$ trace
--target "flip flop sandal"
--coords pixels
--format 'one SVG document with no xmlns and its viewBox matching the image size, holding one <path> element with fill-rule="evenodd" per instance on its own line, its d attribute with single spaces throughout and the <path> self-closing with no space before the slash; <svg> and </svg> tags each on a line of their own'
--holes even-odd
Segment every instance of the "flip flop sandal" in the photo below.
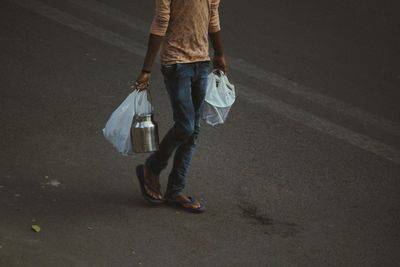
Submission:
<svg viewBox="0 0 400 267">
<path fill-rule="evenodd" d="M 154 188 L 148 184 L 147 184 L 145 179 L 144 176 L 144 165 L 139 165 L 136 167 L 136 171 L 137 177 L 138 178 L 141 190 L 143 196 L 149 203 L 154 204 L 161 204 L 165 202 L 165 200 L 163 199 L 156 199 L 152 197 L 152 196 L 148 194 L 145 187 L 146 187 L 152 191 L 162 195 L 159 189 Z"/>
<path fill-rule="evenodd" d="M 195 209 L 196 208 L 186 207 L 185 204 L 194 204 L 196 203 L 196 199 L 192 197 L 189 196 L 190 201 L 183 201 L 171 199 L 166 198 L 166 203 L 173 206 L 180 208 L 188 212 L 195 213 L 202 213 L 206 211 L 205 206 L 203 203 L 199 202 L 200 203 L 200 207 Z"/>
</svg>

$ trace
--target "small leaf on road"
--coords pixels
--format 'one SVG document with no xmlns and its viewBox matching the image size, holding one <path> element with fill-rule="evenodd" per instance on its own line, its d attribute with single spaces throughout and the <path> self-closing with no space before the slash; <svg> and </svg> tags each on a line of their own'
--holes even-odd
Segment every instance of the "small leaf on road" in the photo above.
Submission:
<svg viewBox="0 0 400 267">
<path fill-rule="evenodd" d="M 41 231 L 41 227 L 38 225 L 35 224 L 31 226 L 32 230 L 38 233 L 39 232 Z"/>
</svg>

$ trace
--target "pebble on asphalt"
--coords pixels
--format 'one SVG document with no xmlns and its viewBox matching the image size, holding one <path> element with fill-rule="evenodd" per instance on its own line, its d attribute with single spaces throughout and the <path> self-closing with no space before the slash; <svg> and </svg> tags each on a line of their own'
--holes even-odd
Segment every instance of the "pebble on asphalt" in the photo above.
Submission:
<svg viewBox="0 0 400 267">
<path fill-rule="evenodd" d="M 57 187 L 61 184 L 58 180 L 53 179 L 50 181 L 50 185 Z"/>
<path fill-rule="evenodd" d="M 57 187 L 62 184 L 57 180 L 55 179 L 51 179 L 51 180 L 45 183 L 41 183 L 41 188 L 45 188 L 47 184 L 48 185 L 52 185 L 51 186 Z M 46 179 L 48 179 L 47 177 Z"/>
</svg>

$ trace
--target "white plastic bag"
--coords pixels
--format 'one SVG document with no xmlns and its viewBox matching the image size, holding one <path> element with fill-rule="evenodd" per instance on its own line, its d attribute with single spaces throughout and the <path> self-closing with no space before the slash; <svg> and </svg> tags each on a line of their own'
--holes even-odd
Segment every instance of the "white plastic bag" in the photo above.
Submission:
<svg viewBox="0 0 400 267">
<path fill-rule="evenodd" d="M 208 82 L 207 89 L 202 117 L 207 123 L 213 126 L 224 123 L 230 110 L 230 109 L 234 102 L 236 97 L 235 89 L 234 85 L 230 83 L 226 75 L 221 71 L 212 71 L 208 76 Z"/>
<path fill-rule="evenodd" d="M 147 90 L 145 90 L 140 92 L 136 90 L 129 94 L 128 96 L 112 114 L 106 124 L 105 128 L 103 129 L 103 133 L 105 137 L 122 155 L 126 156 L 134 154 L 132 146 L 131 137 L 131 127 L 135 114 L 148 114 L 153 112 L 153 108 L 151 104 L 148 99 Z"/>
</svg>

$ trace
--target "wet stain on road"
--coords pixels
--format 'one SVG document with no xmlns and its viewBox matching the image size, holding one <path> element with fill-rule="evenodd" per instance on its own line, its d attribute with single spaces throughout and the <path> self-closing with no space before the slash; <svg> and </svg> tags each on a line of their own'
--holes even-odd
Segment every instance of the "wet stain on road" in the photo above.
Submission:
<svg viewBox="0 0 400 267">
<path fill-rule="evenodd" d="M 281 221 L 270 218 L 265 214 L 260 213 L 258 209 L 255 205 L 248 203 L 242 203 L 237 205 L 241 210 L 243 216 L 247 218 L 252 219 L 253 223 L 265 227 L 264 234 L 271 235 L 279 235 L 283 237 L 294 237 L 300 232 L 302 228 L 298 225 L 294 223 Z"/>
</svg>

